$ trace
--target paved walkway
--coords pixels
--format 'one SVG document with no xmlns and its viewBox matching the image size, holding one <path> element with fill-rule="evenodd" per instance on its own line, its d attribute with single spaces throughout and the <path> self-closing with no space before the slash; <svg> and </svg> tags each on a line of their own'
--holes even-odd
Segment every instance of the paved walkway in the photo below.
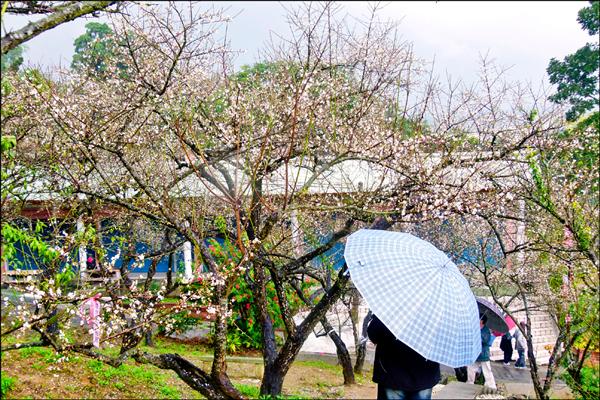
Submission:
<svg viewBox="0 0 600 400">
<path fill-rule="evenodd" d="M 492 361 L 491 364 L 493 374 L 498 385 L 504 387 L 509 395 L 527 398 L 536 398 L 533 386 L 529 369 L 515 369 L 514 362 L 510 365 L 506 366 L 500 361 Z M 438 399 L 473 399 L 482 392 L 483 387 L 479 385 L 473 385 L 454 381 L 437 394 L 434 394 L 433 398 Z M 318 360 L 325 361 L 332 364 L 337 364 L 338 360 L 336 355 L 324 353 L 300 352 L 296 360 Z M 565 383 L 555 378 L 553 383 L 552 398 L 573 398 L 572 394 Z M 455 373 L 453 368 L 441 365 L 442 376 L 450 376 L 454 377 Z M 368 367 L 370 369 L 373 361 L 373 353 L 368 350 L 366 360 Z M 542 365 L 539 372 L 541 376 L 545 376 L 546 371 L 546 367 Z"/>
<path fill-rule="evenodd" d="M 493 374 L 497 384 L 504 387 L 509 395 L 526 396 L 530 398 L 535 398 L 535 393 L 529 368 L 525 369 L 516 369 L 513 361 L 509 366 L 505 366 L 501 361 L 492 361 L 491 364 Z M 562 381 L 555 378 L 552 387 L 553 398 L 572 398 L 571 392 L 566 384 Z M 442 398 L 467 398 L 471 399 L 475 397 L 458 397 L 464 392 L 465 388 L 457 387 L 458 392 L 449 394 L 448 397 L 438 397 Z M 441 366 L 442 374 L 450 376 L 454 376 L 454 371 L 451 367 Z M 539 376 L 545 376 L 547 367 L 543 365 L 539 367 Z M 482 386 L 478 386 L 480 390 Z"/>
<path fill-rule="evenodd" d="M 491 365 L 495 380 L 501 382 L 532 383 L 531 377 L 529 369 L 516 369 L 513 364 L 506 366 L 501 362 L 492 360 Z M 446 366 L 441 366 L 442 373 L 450 376 L 454 376 L 454 369 Z M 540 370 L 542 374 L 546 374 L 546 367 L 541 365 Z"/>
</svg>

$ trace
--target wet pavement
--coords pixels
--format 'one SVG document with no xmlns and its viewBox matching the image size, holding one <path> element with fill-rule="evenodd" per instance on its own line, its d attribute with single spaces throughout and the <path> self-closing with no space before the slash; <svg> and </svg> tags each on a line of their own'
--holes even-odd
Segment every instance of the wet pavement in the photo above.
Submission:
<svg viewBox="0 0 600 400">
<path fill-rule="evenodd" d="M 492 372 L 496 381 L 505 381 L 523 383 L 531 383 L 532 381 L 529 369 L 516 369 L 513 363 L 506 367 L 501 361 L 491 361 Z M 441 365 L 441 372 L 446 375 L 454 375 L 454 369 L 446 366 Z M 540 371 L 544 376 L 546 371 L 546 366 L 541 366 Z"/>
</svg>

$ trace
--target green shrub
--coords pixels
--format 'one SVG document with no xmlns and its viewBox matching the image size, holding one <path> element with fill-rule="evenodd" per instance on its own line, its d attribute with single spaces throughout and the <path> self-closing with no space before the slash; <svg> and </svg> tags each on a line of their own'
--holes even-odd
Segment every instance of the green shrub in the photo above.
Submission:
<svg viewBox="0 0 600 400">
<path fill-rule="evenodd" d="M 586 367 L 582 368 L 581 375 L 581 383 L 577 391 L 582 399 L 596 399 L 600 398 L 600 392 L 599 388 L 600 384 L 600 378 L 599 369 L 596 365 L 595 367 Z"/>
<path fill-rule="evenodd" d="M 598 366 L 584 366 L 581 371 L 578 379 L 575 379 L 569 371 L 568 371 L 563 374 L 563 378 L 576 396 L 577 399 L 596 399 L 600 398 L 600 392 L 599 388 L 600 384 L 600 374 Z"/>
<path fill-rule="evenodd" d="M 227 348 L 230 352 L 235 352 L 241 349 L 262 349 L 262 327 L 258 320 L 258 311 L 254 304 L 254 293 L 244 276 L 239 276 L 232 288 L 229 297 L 232 314 L 228 321 Z M 213 239 L 209 239 L 209 250 L 217 262 L 227 268 L 238 263 L 243 256 L 231 240 L 225 239 L 223 245 Z M 267 310 L 273 321 L 274 328 L 283 328 L 284 324 L 281 315 L 278 296 L 273 282 L 269 280 L 266 285 Z M 296 312 L 303 304 L 295 291 L 289 290 L 285 294 L 292 313 Z M 316 283 L 307 282 L 301 282 L 301 288 L 308 296 L 310 287 Z M 195 285 L 208 284 L 205 282 L 200 282 Z M 252 272 L 249 272 L 250 278 L 253 279 Z"/>
</svg>

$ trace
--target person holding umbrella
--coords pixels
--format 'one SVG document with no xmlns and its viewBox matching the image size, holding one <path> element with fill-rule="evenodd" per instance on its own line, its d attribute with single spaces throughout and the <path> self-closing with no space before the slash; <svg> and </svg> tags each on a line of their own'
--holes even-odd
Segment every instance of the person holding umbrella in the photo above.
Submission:
<svg viewBox="0 0 600 400">
<path fill-rule="evenodd" d="M 373 375 L 373 381 L 378 384 L 378 390 L 377 399 L 403 399 L 426 400 L 431 399 L 432 389 L 441 379 L 439 363 L 428 360 L 399 340 L 394 335 L 377 317 L 373 316 L 367 330 L 369 338 L 376 346 Z"/>
<path fill-rule="evenodd" d="M 408 233 L 386 231 L 374 229 L 361 229 L 348 237 L 345 247 L 344 255 L 352 281 L 376 316 L 368 329 L 369 338 L 377 345 L 374 378 L 378 385 L 378 398 L 431 398 L 431 388 L 439 381 L 439 363 L 454 368 L 472 364 L 481 352 L 478 305 L 468 283 L 454 262 L 432 244 Z"/>
<path fill-rule="evenodd" d="M 480 319 L 481 337 L 481 341 L 482 349 L 480 354 L 472 365 L 468 366 L 468 378 L 467 383 L 474 384 L 476 372 L 482 369 L 485 381 L 485 385 L 493 390 L 496 390 L 496 386 L 490 363 L 490 346 L 491 330 L 486 326 L 487 320 L 487 315 L 484 314 Z"/>
</svg>

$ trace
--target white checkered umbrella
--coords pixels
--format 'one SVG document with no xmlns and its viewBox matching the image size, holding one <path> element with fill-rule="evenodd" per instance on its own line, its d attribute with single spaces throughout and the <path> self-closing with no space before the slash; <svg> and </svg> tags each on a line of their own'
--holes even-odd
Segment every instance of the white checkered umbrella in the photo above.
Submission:
<svg viewBox="0 0 600 400">
<path fill-rule="evenodd" d="M 362 229 L 348 237 L 344 255 L 354 284 L 360 292 L 373 312 L 397 338 L 427 359 L 452 367 L 458 367 L 471 364 L 481 352 L 481 341 L 478 310 L 475 298 L 466 280 L 452 261 L 432 244 L 407 233 Z"/>
</svg>

